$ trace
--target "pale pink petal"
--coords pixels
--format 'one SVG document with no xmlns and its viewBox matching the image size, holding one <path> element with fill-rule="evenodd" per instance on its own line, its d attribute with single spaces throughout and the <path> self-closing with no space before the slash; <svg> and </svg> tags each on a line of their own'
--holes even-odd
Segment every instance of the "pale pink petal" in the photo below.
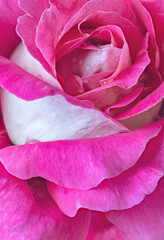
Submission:
<svg viewBox="0 0 164 240">
<path fill-rule="evenodd" d="M 90 221 L 90 216 L 89 212 L 83 211 L 79 212 L 77 216 L 73 219 L 67 217 L 60 211 L 55 203 L 52 199 L 47 192 L 46 185 L 45 181 L 41 179 L 37 179 L 29 180 L 28 183 L 14 177 L 7 172 L 0 163 L 0 229 L 0 233 L 1 239 L 11 240 L 15 239 L 20 240 L 33 240 L 40 239 L 53 240 L 51 239 L 60 240 L 66 239 L 71 240 L 85 240 L 87 234 Z"/>
<path fill-rule="evenodd" d="M 85 239 L 88 240 L 101 240 L 99 239 L 106 240 L 135 240 L 128 236 L 118 228 L 111 223 L 107 220 L 104 213 L 94 212 L 92 214 L 91 222 L 87 238 Z"/>
<path fill-rule="evenodd" d="M 28 143 L 32 139 L 43 142 L 45 141 L 64 140 L 69 139 L 94 138 L 101 137 L 121 132 L 125 132 L 127 129 L 122 125 L 120 125 L 110 117 L 104 114 L 100 111 L 86 104 L 82 103 L 76 104 L 76 100 L 75 102 L 68 101 L 66 96 L 62 93 L 32 101 L 27 101 L 20 99 L 14 95 L 11 94 L 6 91 L 2 91 L 1 95 L 3 116 L 5 125 L 10 138 L 13 143 L 19 145 Z M 83 108 L 82 104 L 85 106 Z"/>
<path fill-rule="evenodd" d="M 100 47 L 94 50 L 88 50 L 81 49 L 79 48 L 72 52 L 71 55 L 73 63 L 73 67 L 72 69 L 73 73 L 82 77 L 89 75 L 92 75 L 98 72 L 112 71 L 117 69 L 115 68 L 117 68 L 121 52 L 121 49 L 114 47 L 111 46 L 111 44 L 107 44 L 103 46 L 101 46 Z"/>
<path fill-rule="evenodd" d="M 138 205 L 126 210 L 117 211 L 111 211 L 107 213 L 107 218 L 122 230 L 126 232 L 128 234 L 136 239 L 151 240 L 163 239 L 164 233 L 164 190 L 163 192 L 164 186 L 164 176 L 159 182 L 156 188 L 153 193 L 148 196 L 146 196 L 144 200 Z"/>
<path fill-rule="evenodd" d="M 11 53 L 20 41 L 20 40 L 16 33 L 15 29 L 17 22 L 17 18 L 24 13 L 22 12 L 20 8 L 19 8 L 17 0 L 8 1 L 0 0 L 0 55 L 2 55 L 6 57 L 9 57 Z"/>
<path fill-rule="evenodd" d="M 163 136 L 163 132 L 160 132 L 159 135 L 151 139 L 147 145 L 145 150 L 134 167 L 130 168 L 115 178 L 107 179 L 101 182 L 97 187 L 90 189 L 86 191 L 82 190 L 70 189 L 58 186 L 53 183 L 49 182 L 48 185 L 48 189 L 51 195 L 57 203 L 61 210 L 66 214 L 70 216 L 74 216 L 79 208 L 87 208 L 91 210 L 103 211 L 104 212 L 114 209 L 124 209 L 129 208 L 139 203 L 144 199 L 145 195 L 149 194 L 154 191 L 158 181 L 164 174 L 164 153 L 162 147 Z M 144 135 L 144 129 L 151 130 L 157 125 L 155 123 L 148 128 L 141 129 Z M 127 143 L 128 146 L 134 146 L 131 144 Z M 124 141 L 124 146 L 126 146 L 125 143 Z"/>
</svg>

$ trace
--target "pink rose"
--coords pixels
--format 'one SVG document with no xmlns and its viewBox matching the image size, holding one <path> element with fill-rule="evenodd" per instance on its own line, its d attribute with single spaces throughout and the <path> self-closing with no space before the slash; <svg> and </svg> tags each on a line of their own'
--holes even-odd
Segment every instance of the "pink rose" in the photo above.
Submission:
<svg viewBox="0 0 164 240">
<path fill-rule="evenodd" d="M 0 237 L 4 240 L 22 239 L 29 240 L 139 240 L 164 240 L 164 159 L 163 106 L 162 102 L 164 93 L 164 5 L 163 0 L 67 0 L 63 1 L 55 0 L 0 0 L 0 70 L 1 104 L 2 115 L 0 123 L 0 225 Z"/>
</svg>

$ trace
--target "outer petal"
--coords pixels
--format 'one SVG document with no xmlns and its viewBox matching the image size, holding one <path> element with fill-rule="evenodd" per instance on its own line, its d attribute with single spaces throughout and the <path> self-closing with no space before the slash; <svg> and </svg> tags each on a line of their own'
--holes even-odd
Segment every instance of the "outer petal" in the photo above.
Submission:
<svg viewBox="0 0 164 240">
<path fill-rule="evenodd" d="M 153 193 L 148 196 L 146 196 L 144 200 L 138 205 L 130 209 L 118 211 L 111 211 L 107 213 L 107 218 L 117 226 L 128 234 L 136 239 L 147 240 L 158 240 L 156 239 L 162 240 L 164 235 L 164 190 L 163 192 L 164 186 L 164 176 L 159 182 L 157 187 Z"/>
<path fill-rule="evenodd" d="M 19 42 L 20 40 L 15 31 L 15 29 L 17 21 L 18 16 L 24 14 L 18 6 L 18 1 L 16 0 L 0 0 L 0 55 L 2 55 L 6 57 L 9 57 L 11 53 L 16 46 Z"/>
<path fill-rule="evenodd" d="M 70 216 L 74 216 L 79 208 L 88 208 L 93 210 L 104 211 L 108 211 L 112 209 L 122 209 L 129 208 L 137 204 L 143 200 L 146 195 L 151 193 L 155 188 L 159 179 L 163 176 L 164 172 L 164 154 L 161 141 L 163 141 L 163 134 L 161 131 L 158 136 L 150 140 L 150 142 L 148 143 L 144 152 L 141 156 L 137 163 L 134 167 L 130 168 L 115 178 L 107 179 L 102 182 L 96 187 L 86 191 L 68 189 L 57 186 L 55 184 L 51 183 L 48 184 L 48 188 L 50 193 L 57 203 L 62 211 Z M 155 125 L 152 125 L 151 128 L 155 127 Z"/>
<path fill-rule="evenodd" d="M 90 216 L 88 212 L 83 211 L 79 212 L 78 216 L 72 219 L 68 218 L 60 211 L 47 192 L 45 182 L 42 180 L 37 180 L 29 183 L 31 191 L 26 182 L 18 179 L 10 175 L 4 168 L 1 163 L 0 168 L 0 233 L 1 239 L 6 240 L 11 240 L 15 239 L 22 240 L 38 240 L 42 239 L 49 240 L 55 239 L 56 240 L 75 240 L 79 239 L 81 240 L 85 240 L 87 234 L 90 221 Z"/>
<path fill-rule="evenodd" d="M 37 176 L 40 176 L 62 186 L 74 189 L 88 189 L 97 186 L 100 182 L 106 178 L 112 178 L 118 175 L 123 171 L 133 166 L 137 161 L 141 155 L 150 139 L 158 135 L 162 124 L 157 124 L 129 133 L 124 133 L 101 138 L 83 140 L 59 141 L 18 146 L 14 146 L 0 150 L 0 158 L 7 170 L 14 175 L 20 178 L 25 179 Z M 71 207 L 73 212 L 81 206 L 74 202 L 77 197 L 77 202 L 82 200 L 83 204 L 89 204 L 88 198 L 93 197 L 95 198 L 95 194 L 91 194 L 95 192 L 97 197 L 93 203 L 101 205 L 101 201 L 98 200 L 103 196 L 99 193 L 102 191 L 104 195 L 109 185 L 105 183 L 105 188 L 100 186 L 100 190 L 92 189 L 86 193 L 83 191 L 75 191 L 64 189 L 55 189 L 59 194 L 57 192 L 57 200 L 66 213 Z M 111 183 L 109 179 L 109 184 L 111 188 L 108 192 L 112 191 L 112 184 L 116 181 L 111 179 Z M 66 207 L 64 203 L 65 199 L 64 194 L 67 193 L 66 197 L 68 200 Z M 137 174 L 140 175 L 140 167 Z M 102 208 L 107 208 L 103 204 Z M 125 175 L 125 183 L 126 181 L 126 173 Z M 133 176 L 133 171 L 131 177 Z"/>
</svg>

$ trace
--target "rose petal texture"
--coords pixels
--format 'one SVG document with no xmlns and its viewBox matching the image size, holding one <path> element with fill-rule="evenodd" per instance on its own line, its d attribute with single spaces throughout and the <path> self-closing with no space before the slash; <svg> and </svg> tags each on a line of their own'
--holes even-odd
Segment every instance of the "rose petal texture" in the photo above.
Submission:
<svg viewBox="0 0 164 240">
<path fill-rule="evenodd" d="M 36 179 L 30 180 L 28 184 L 26 182 L 16 178 L 10 175 L 4 168 L 1 163 L 0 168 L 0 215 L 1 213 L 0 222 L 0 231 L 1 239 L 8 240 L 16 239 L 20 240 L 25 239 L 32 239 L 30 240 L 43 239 L 50 240 L 55 239 L 59 240 L 68 239 L 85 239 L 88 231 L 90 220 L 90 213 L 83 211 L 79 212 L 77 216 L 72 219 L 67 217 L 60 211 L 55 203 L 51 198 L 47 192 L 46 187 L 44 180 Z M 83 228 L 80 226 L 83 225 Z"/>
</svg>

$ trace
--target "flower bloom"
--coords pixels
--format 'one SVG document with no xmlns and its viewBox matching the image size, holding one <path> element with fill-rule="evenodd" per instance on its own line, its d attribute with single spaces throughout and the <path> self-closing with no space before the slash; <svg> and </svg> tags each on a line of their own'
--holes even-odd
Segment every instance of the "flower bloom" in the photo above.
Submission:
<svg viewBox="0 0 164 240">
<path fill-rule="evenodd" d="M 0 75 L 1 97 L 0 145 L 0 207 L 0 235 L 2 239 L 59 240 L 107 240 L 114 239 L 133 240 L 137 239 L 150 240 L 163 239 L 164 235 L 164 176 L 164 134 L 163 130 L 164 60 L 164 7 L 163 0 L 80 0 L 67 0 L 63 2 L 56 0 L 9 0 L 0 0 Z"/>
</svg>

